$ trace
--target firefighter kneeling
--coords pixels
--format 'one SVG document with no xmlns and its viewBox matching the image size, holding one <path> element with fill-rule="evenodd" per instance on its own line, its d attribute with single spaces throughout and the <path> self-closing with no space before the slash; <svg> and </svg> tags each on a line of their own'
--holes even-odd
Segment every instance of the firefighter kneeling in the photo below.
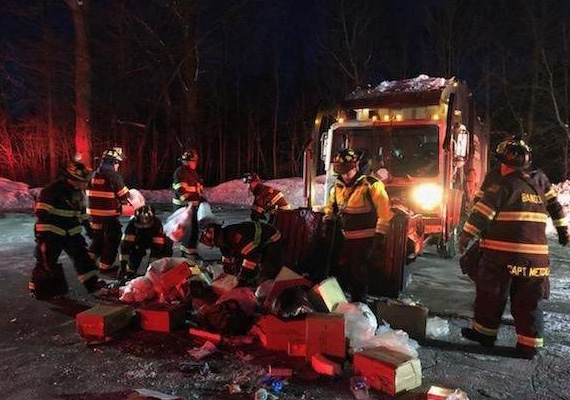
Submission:
<svg viewBox="0 0 570 400">
<path fill-rule="evenodd" d="M 83 227 L 87 224 L 88 219 L 85 208 L 84 191 L 91 171 L 80 162 L 71 162 L 62 172 L 62 178 L 43 188 L 35 205 L 35 213 L 38 219 L 35 225 L 36 251 L 36 265 L 32 272 L 29 288 L 32 295 L 41 300 L 64 295 L 68 292 L 68 287 L 61 264 L 57 261 L 62 251 L 66 252 L 72 261 L 79 280 L 90 293 L 104 286 L 95 274 L 96 267 L 94 262 L 88 254 L 86 242 L 82 234 Z"/>
<path fill-rule="evenodd" d="M 281 239 L 281 233 L 274 227 L 268 224 L 259 222 L 244 222 L 222 227 L 222 223 L 213 217 L 206 217 L 200 220 L 200 243 L 210 247 L 219 247 L 222 254 L 222 261 L 226 273 L 238 274 L 239 286 L 254 286 L 266 279 L 274 279 L 283 265 L 284 255 L 284 250 Z"/>
<path fill-rule="evenodd" d="M 145 205 L 136 209 L 135 214 L 130 220 L 126 228 L 121 241 L 120 266 L 118 277 L 120 281 L 128 280 L 135 277 L 142 260 L 146 254 L 147 250 L 150 249 L 149 262 L 165 257 L 171 257 L 173 253 L 173 242 L 164 234 L 162 222 L 156 217 L 154 207 Z"/>
<path fill-rule="evenodd" d="M 462 328 L 462 336 L 486 346 L 494 346 L 509 291 L 511 296 L 511 311 L 514 317 L 517 335 L 517 351 L 519 356 L 531 359 L 543 345 L 543 318 L 540 301 L 548 296 L 549 257 L 545 226 L 549 212 L 557 227 L 560 245 L 568 244 L 568 232 L 562 208 L 558 202 L 554 201 L 545 179 L 535 179 L 543 175 L 530 174 L 525 171 L 530 167 L 531 150 L 521 139 L 508 142 L 500 157 L 502 178 L 487 187 L 481 200 L 474 205 L 468 220 L 465 224 L 459 242 L 459 249 L 462 253 L 471 239 L 480 235 L 481 256 L 477 273 L 475 277 L 476 289 L 475 311 L 472 328 Z"/>
</svg>

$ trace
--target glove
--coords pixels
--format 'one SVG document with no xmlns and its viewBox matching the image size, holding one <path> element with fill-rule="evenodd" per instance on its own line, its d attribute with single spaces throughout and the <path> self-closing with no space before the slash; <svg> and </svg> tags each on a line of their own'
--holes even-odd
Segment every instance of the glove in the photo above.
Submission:
<svg viewBox="0 0 570 400">
<path fill-rule="evenodd" d="M 460 235 L 457 246 L 458 250 L 461 254 L 465 252 L 467 246 L 472 239 L 472 237 L 468 234 L 464 232 L 463 231 Z"/>
<path fill-rule="evenodd" d="M 560 227 L 556 227 L 558 235 L 558 241 L 562 246 L 566 246 L 569 242 L 570 241 L 570 237 L 568 231 L 568 227 L 566 226 L 562 226 Z"/>
</svg>

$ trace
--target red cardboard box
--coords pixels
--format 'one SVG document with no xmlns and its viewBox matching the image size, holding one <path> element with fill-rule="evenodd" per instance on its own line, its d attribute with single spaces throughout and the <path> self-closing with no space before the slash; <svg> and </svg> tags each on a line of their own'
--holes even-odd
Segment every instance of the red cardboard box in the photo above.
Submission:
<svg viewBox="0 0 570 400">
<path fill-rule="evenodd" d="M 305 342 L 305 337 L 306 331 L 305 320 L 300 320 L 284 321 L 272 315 L 264 315 L 258 320 L 257 325 L 263 333 L 266 344 L 262 342 L 267 349 L 288 352 L 290 342 Z"/>
<path fill-rule="evenodd" d="M 140 324 L 142 329 L 150 331 L 167 333 L 183 325 L 185 320 L 185 310 L 183 306 L 164 306 L 158 305 L 149 307 L 139 308 L 137 311 L 140 317 Z"/>
<path fill-rule="evenodd" d="M 309 314 L 306 319 L 306 356 L 309 361 L 314 354 L 321 353 L 325 355 L 343 358 L 346 356 L 346 348 L 345 325 L 344 316 L 339 314 L 333 314 L 317 313 L 315 314 Z"/>
<path fill-rule="evenodd" d="M 366 349 L 361 352 L 354 354 L 353 363 L 354 372 L 366 377 L 368 383 L 374 388 L 393 397 L 399 393 L 419 387 L 421 384 L 422 376 L 420 360 L 388 349 L 383 347 L 376 347 L 374 348 Z"/>
<path fill-rule="evenodd" d="M 307 346 L 305 342 L 303 341 L 290 341 L 288 345 L 288 355 L 294 357 L 306 357 L 307 351 Z"/>
<path fill-rule="evenodd" d="M 169 289 L 175 287 L 180 284 L 187 280 L 192 274 L 191 267 L 187 262 L 182 262 L 166 272 L 160 277 L 160 286 L 164 289 Z"/>
<path fill-rule="evenodd" d="M 81 336 L 86 337 L 103 338 L 119 331 L 127 327 L 135 314 L 134 308 L 126 305 L 98 305 L 90 309 L 76 315 L 76 324 L 78 332 Z"/>
</svg>

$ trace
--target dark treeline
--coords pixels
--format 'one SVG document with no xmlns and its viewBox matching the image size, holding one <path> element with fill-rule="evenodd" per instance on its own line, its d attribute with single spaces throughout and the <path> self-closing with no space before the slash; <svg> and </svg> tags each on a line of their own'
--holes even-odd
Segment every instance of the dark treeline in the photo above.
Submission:
<svg viewBox="0 0 570 400">
<path fill-rule="evenodd" d="M 189 147 L 197 147 L 202 155 L 201 168 L 208 184 L 235 178 L 254 169 L 266 178 L 301 175 L 303 145 L 310 133 L 317 109 L 333 109 L 346 94 L 359 86 L 424 74 L 466 79 L 475 94 L 481 118 L 497 140 L 506 132 L 523 134 L 535 149 L 535 164 L 545 169 L 555 181 L 567 178 L 570 100 L 570 35 L 568 26 L 570 2 L 549 0 L 204 0 L 11 0 L 0 3 L 0 176 L 41 185 L 57 174 L 58 164 L 75 153 L 76 132 L 86 133 L 94 158 L 111 145 L 122 146 L 128 157 L 123 170 L 127 182 L 134 187 L 157 188 L 168 186 L 180 152 Z M 86 52 L 80 53 L 82 36 L 86 38 Z"/>
</svg>

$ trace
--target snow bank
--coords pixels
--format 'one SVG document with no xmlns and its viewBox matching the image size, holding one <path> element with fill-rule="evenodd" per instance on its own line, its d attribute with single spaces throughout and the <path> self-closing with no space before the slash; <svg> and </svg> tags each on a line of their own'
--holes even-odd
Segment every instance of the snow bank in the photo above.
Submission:
<svg viewBox="0 0 570 400">
<path fill-rule="evenodd" d="M 34 199 L 27 184 L 19 182 L 15 182 L 5 178 L 0 178 L 0 210 L 18 210 L 33 209 Z"/>
</svg>

